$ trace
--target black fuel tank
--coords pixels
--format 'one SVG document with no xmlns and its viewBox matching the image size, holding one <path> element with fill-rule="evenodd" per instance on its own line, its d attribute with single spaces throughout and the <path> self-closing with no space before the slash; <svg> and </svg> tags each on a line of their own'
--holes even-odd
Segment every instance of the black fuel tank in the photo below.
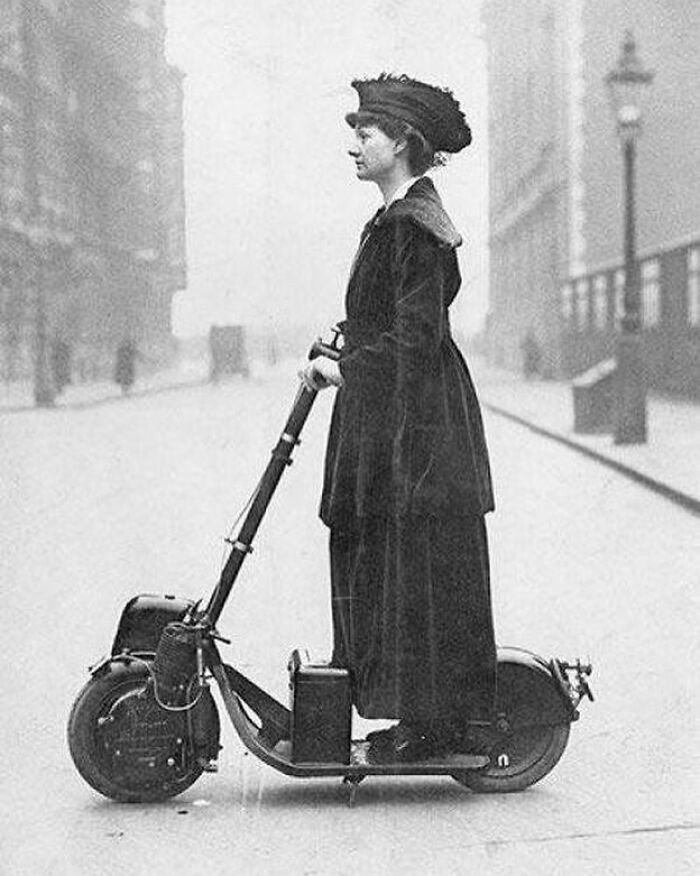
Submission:
<svg viewBox="0 0 700 876">
<path fill-rule="evenodd" d="M 348 763 L 350 754 L 351 718 L 351 695 L 349 674 L 347 669 L 330 667 L 327 663 L 310 663 L 307 656 L 295 649 L 289 660 L 289 674 L 290 704 L 292 716 L 292 753 L 291 758 L 293 763 Z"/>
<path fill-rule="evenodd" d="M 148 652 L 155 653 L 162 630 L 169 622 L 181 620 L 194 603 L 190 600 L 167 595 L 142 594 L 131 599 L 124 607 L 112 647 L 112 655 L 120 654 L 125 650 L 133 652 Z"/>
</svg>

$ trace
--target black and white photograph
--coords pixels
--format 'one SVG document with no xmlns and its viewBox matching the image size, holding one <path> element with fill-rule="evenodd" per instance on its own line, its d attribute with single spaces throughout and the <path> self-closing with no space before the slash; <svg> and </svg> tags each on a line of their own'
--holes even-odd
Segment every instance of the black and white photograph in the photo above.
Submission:
<svg viewBox="0 0 700 876">
<path fill-rule="evenodd" d="M 3 613 L 0 684 L 0 876 L 525 876 L 693 876 L 700 871 L 700 714 L 696 673 L 700 652 L 700 13 L 699 0 L 256 0 L 0 0 L 0 593 Z"/>
</svg>

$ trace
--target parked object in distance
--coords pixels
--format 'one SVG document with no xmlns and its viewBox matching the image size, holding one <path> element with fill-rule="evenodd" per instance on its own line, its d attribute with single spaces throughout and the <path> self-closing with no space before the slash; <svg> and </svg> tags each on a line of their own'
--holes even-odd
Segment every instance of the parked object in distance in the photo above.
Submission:
<svg viewBox="0 0 700 876">
<path fill-rule="evenodd" d="M 223 377 L 236 374 L 240 374 L 245 377 L 249 377 L 249 368 L 246 350 L 244 326 L 238 325 L 226 325 L 224 326 L 211 326 L 209 334 L 210 374 L 210 381 L 216 382 Z"/>
</svg>

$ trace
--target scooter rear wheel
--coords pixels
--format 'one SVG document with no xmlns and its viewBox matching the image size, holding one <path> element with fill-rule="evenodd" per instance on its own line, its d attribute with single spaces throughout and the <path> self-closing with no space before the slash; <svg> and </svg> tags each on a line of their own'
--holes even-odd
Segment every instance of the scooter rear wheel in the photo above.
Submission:
<svg viewBox="0 0 700 876">
<path fill-rule="evenodd" d="M 552 697 L 552 688 L 546 675 L 536 669 L 520 664 L 499 661 L 498 670 L 497 711 L 499 718 L 492 726 L 478 729 L 474 735 L 482 748 L 489 754 L 490 764 L 482 770 L 468 771 L 453 774 L 454 779 L 477 792 L 504 793 L 521 791 L 539 781 L 551 771 L 560 759 L 566 747 L 570 731 L 570 723 L 562 719 L 559 723 L 546 718 L 538 722 L 539 690 L 545 700 Z"/>
<path fill-rule="evenodd" d="M 70 713 L 67 730 L 70 753 L 80 775 L 94 790 L 118 802 L 157 802 L 173 797 L 192 785 L 204 771 L 187 749 L 188 730 L 186 712 L 166 712 L 158 706 L 147 691 L 149 675 L 145 662 L 134 660 L 127 663 L 115 660 L 88 681 L 79 694 Z"/>
</svg>

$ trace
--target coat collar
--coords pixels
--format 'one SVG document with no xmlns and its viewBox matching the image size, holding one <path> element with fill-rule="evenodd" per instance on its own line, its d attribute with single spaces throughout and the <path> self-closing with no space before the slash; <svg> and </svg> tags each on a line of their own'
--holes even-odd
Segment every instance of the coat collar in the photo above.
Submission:
<svg viewBox="0 0 700 876">
<path fill-rule="evenodd" d="M 421 177 L 415 176 L 408 179 L 399 186 L 394 192 L 386 205 L 387 209 L 394 201 L 404 198 L 409 190 Z"/>
<path fill-rule="evenodd" d="M 377 224 L 382 224 L 403 217 L 410 218 L 434 236 L 441 245 L 453 248 L 460 246 L 462 242 L 462 238 L 444 209 L 442 202 L 430 178 L 423 176 L 411 185 L 404 197 L 393 201 L 377 220 Z"/>
</svg>

